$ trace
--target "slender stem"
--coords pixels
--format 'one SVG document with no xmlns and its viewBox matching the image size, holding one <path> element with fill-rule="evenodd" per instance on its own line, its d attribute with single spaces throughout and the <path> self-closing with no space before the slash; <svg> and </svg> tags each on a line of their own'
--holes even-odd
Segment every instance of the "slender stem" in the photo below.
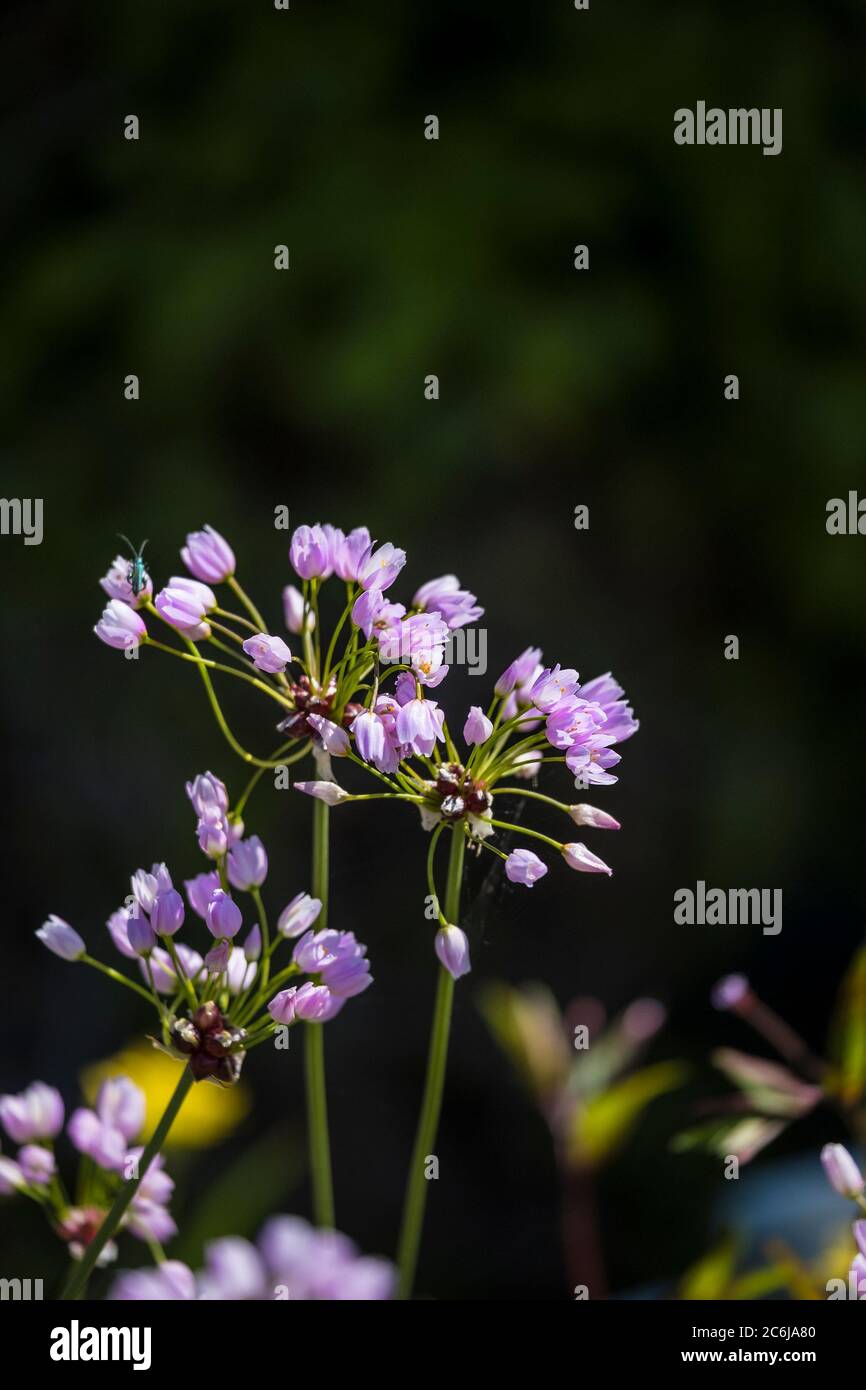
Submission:
<svg viewBox="0 0 866 1390">
<path fill-rule="evenodd" d="M 313 1208 L 316 1224 L 322 1227 L 333 1228 L 335 1220 L 326 1090 L 323 1024 L 306 1023 L 304 1031 L 305 1070 L 308 1123 L 308 1137 L 313 1195 Z M 313 812 L 312 892 L 323 904 L 316 927 L 321 931 L 327 925 L 329 861 L 329 808 L 325 802 L 315 799 Z"/>
<path fill-rule="evenodd" d="M 282 764 L 266 759 L 261 759 L 250 753 L 238 742 L 228 725 L 218 700 L 208 671 L 204 663 L 198 661 L 197 668 L 206 690 L 211 707 L 218 724 L 228 744 L 239 757 L 248 764 L 264 769 L 272 769 Z M 194 645 L 190 643 L 191 650 L 197 651 Z"/>
<path fill-rule="evenodd" d="M 247 610 L 258 627 L 258 632 L 265 633 L 269 631 L 264 619 L 259 611 L 234 576 L 229 576 L 227 582 L 237 598 Z"/>
<path fill-rule="evenodd" d="M 182 965 L 172 935 L 161 938 L 171 957 L 178 980 L 187 994 L 191 1006 L 195 1011 L 198 1001 L 194 989 Z"/>
<path fill-rule="evenodd" d="M 211 611 L 222 617 L 230 619 L 243 626 L 255 634 L 258 634 L 264 630 L 259 624 L 255 624 L 230 610 L 229 611 L 218 606 Z"/>
<path fill-rule="evenodd" d="M 191 643 L 187 643 L 197 652 L 194 656 L 181 652 L 153 638 L 148 638 L 147 645 L 172 655 L 182 660 L 195 663 L 203 670 L 207 668 L 220 671 L 244 681 L 270 696 L 285 708 L 292 708 L 284 696 L 260 680 L 230 666 L 201 657 Z"/>
<path fill-rule="evenodd" d="M 267 983 L 270 970 L 270 940 L 267 917 L 261 893 L 259 887 L 252 887 L 251 892 L 257 911 L 262 941 L 261 960 L 261 982 L 263 986 Z"/>
<path fill-rule="evenodd" d="M 401 1298 L 410 1299 L 418 1260 L 427 1194 L 426 1163 L 435 1143 L 443 1096 L 454 988 L 454 980 L 445 968 L 440 966 L 429 1048 L 424 1093 L 406 1190 L 398 1254 L 399 1280 L 398 1291 Z M 445 915 L 449 922 L 455 923 L 459 920 L 460 895 L 465 847 L 465 836 L 455 829 L 452 833 L 446 890 Z"/>
<path fill-rule="evenodd" d="M 97 969 L 116 982 L 124 985 L 138 994 L 149 1004 L 153 1005 L 153 999 L 147 990 L 111 967 L 95 959 L 85 953 L 80 957 L 81 961 Z"/>
<path fill-rule="evenodd" d="M 493 827 L 537 839 L 561 852 L 563 846 L 561 842 L 554 840 L 550 837 L 526 827 L 513 823 L 500 821 L 493 819 L 489 823 Z"/>
<path fill-rule="evenodd" d="M 184 1066 L 181 1076 L 163 1115 L 141 1157 L 137 1177 L 126 1180 L 115 1198 L 114 1203 L 91 1242 L 86 1248 L 81 1259 L 72 1271 L 61 1296 L 62 1300 L 75 1300 L 83 1297 L 91 1274 L 103 1249 L 116 1232 L 154 1158 L 159 1152 L 188 1092 L 193 1084 L 194 1078 L 188 1066 Z"/>
</svg>

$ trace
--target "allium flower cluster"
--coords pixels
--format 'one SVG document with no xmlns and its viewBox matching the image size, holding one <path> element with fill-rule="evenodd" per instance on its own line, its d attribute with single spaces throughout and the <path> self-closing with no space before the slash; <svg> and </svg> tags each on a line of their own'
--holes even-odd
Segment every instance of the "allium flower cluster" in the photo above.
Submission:
<svg viewBox="0 0 866 1390">
<path fill-rule="evenodd" d="M 336 1016 L 347 1001 L 373 983 L 365 949 L 350 931 L 312 931 L 323 904 L 305 892 L 298 893 L 280 913 L 272 939 L 260 890 L 268 874 L 268 854 L 258 835 L 244 837 L 241 818 L 231 810 L 226 785 L 209 771 L 187 783 L 187 793 L 197 816 L 197 836 L 200 849 L 216 866 L 185 881 L 186 903 L 164 862 L 134 872 L 126 904 L 112 913 L 106 925 L 118 954 L 137 964 L 142 984 L 90 957 L 82 937 L 67 923 L 53 915 L 36 934 L 53 953 L 68 961 L 83 961 L 148 999 L 156 1008 L 161 1032 L 154 1044 L 187 1063 L 194 1078 L 229 1085 L 238 1079 L 247 1051 L 272 1037 L 278 1027 L 301 1021 L 324 1022 Z M 186 922 L 186 905 L 210 933 L 210 946 L 205 953 L 176 937 Z M 245 932 L 245 913 L 237 897 L 249 893 L 256 917 Z M 290 940 L 297 940 L 289 961 L 280 964 L 276 953 Z"/>
<path fill-rule="evenodd" d="M 195 1273 L 180 1261 L 167 1261 L 156 1268 L 120 1273 L 108 1296 L 115 1301 L 378 1301 L 392 1298 L 396 1273 L 388 1260 L 361 1255 L 351 1240 L 337 1231 L 315 1229 L 299 1217 L 285 1215 L 269 1219 L 255 1244 L 240 1237 L 224 1237 L 205 1246 L 205 1267 Z"/>
<path fill-rule="evenodd" d="M 123 1182 L 138 1174 L 143 1148 L 136 1143 L 145 1123 L 145 1095 L 127 1076 L 117 1075 L 102 1082 L 93 1109 L 77 1108 L 69 1118 L 65 1132 L 75 1149 L 90 1162 L 85 1181 L 79 1180 L 72 1189 L 84 1195 L 74 1204 L 67 1195 L 54 1153 L 54 1141 L 63 1130 L 65 1111 L 60 1092 L 44 1083 L 34 1082 L 21 1094 L 0 1096 L 0 1125 L 19 1147 L 16 1157 L 0 1156 L 0 1195 L 19 1193 L 37 1202 L 74 1259 L 79 1259 L 93 1239 Z M 174 1185 L 159 1155 L 154 1156 L 125 1214 L 121 1228 L 143 1241 L 165 1243 L 177 1232 L 169 1207 Z M 117 1245 L 112 1241 L 106 1244 L 99 1261 L 106 1264 L 117 1257 Z"/>
</svg>

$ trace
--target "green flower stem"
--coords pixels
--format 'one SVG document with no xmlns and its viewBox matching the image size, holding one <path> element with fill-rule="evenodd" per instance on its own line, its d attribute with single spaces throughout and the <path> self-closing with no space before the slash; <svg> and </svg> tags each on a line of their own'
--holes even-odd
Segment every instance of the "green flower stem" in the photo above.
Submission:
<svg viewBox="0 0 866 1390">
<path fill-rule="evenodd" d="M 194 989 L 183 968 L 172 936 L 165 936 L 160 939 L 168 951 L 173 963 L 177 977 L 186 993 L 193 1010 L 198 1007 L 198 1000 Z"/>
<path fill-rule="evenodd" d="M 244 761 L 248 764 L 263 769 L 272 769 L 282 763 L 266 759 L 260 759 L 246 750 L 237 740 L 228 725 L 218 700 L 206 665 L 199 661 L 197 667 L 206 690 L 211 707 L 220 729 L 232 750 Z M 197 650 L 193 643 L 189 643 L 191 650 L 197 654 Z"/>
<path fill-rule="evenodd" d="M 154 1158 L 159 1152 L 194 1081 L 189 1066 L 184 1066 L 179 1081 L 162 1117 L 140 1159 L 137 1177 L 124 1182 L 102 1224 L 91 1242 L 86 1248 L 82 1258 L 72 1271 L 61 1296 L 62 1300 L 76 1300 L 83 1297 L 91 1274 L 103 1249 L 117 1231 L 123 1218 Z"/>
<path fill-rule="evenodd" d="M 256 905 L 262 940 L 262 969 L 261 981 L 263 987 L 267 984 L 270 970 L 270 939 L 268 926 L 267 915 L 259 888 L 254 886 L 251 890 L 251 895 Z"/>
<path fill-rule="evenodd" d="M 305 741 L 295 754 L 287 758 L 282 756 L 297 743 L 297 740 L 289 740 L 278 747 L 269 759 L 262 761 L 253 774 L 230 813 L 231 818 L 241 817 L 248 800 L 265 770 L 272 769 L 279 766 L 287 766 L 299 761 L 307 754 L 311 746 L 310 741 Z"/>
<path fill-rule="evenodd" d="M 246 639 L 239 634 L 217 621 L 209 614 L 207 619 L 209 626 L 227 636 L 236 643 L 241 646 Z"/>
<path fill-rule="evenodd" d="M 512 795 L 536 800 L 555 807 L 562 811 L 568 812 L 570 808 L 567 804 L 541 793 L 522 787 L 499 787 L 492 790 L 491 795 Z"/>
<path fill-rule="evenodd" d="M 313 1195 L 313 1208 L 316 1225 L 332 1229 L 335 1223 L 334 1200 L 328 1124 L 323 1024 L 307 1022 L 304 1029 L 305 1075 L 308 1121 L 308 1136 Z M 316 930 L 323 930 L 327 924 L 329 863 L 329 808 L 325 802 L 315 798 L 313 812 L 312 893 L 323 902 Z"/>
<path fill-rule="evenodd" d="M 331 663 L 333 658 L 338 636 L 343 626 L 351 611 L 353 600 L 350 598 L 339 620 L 334 629 L 326 655 L 323 671 L 323 684 L 326 684 L 331 668 Z"/>
<path fill-rule="evenodd" d="M 406 1190 L 398 1253 L 399 1282 L 398 1293 L 402 1299 L 410 1299 L 418 1260 L 428 1185 L 424 1171 L 426 1160 L 435 1143 L 443 1096 L 454 988 L 454 980 L 445 968 L 440 966 L 429 1049 L 424 1093 Z M 465 846 L 465 835 L 453 829 L 451 842 L 446 891 L 445 915 L 452 924 L 458 922 Z"/>
<path fill-rule="evenodd" d="M 285 696 L 266 684 L 266 683 L 228 665 L 210 660 L 201 656 L 192 642 L 186 643 L 194 650 L 194 655 L 181 652 L 151 637 L 147 637 L 146 644 L 188 662 L 194 662 L 202 669 L 207 668 L 220 671 L 248 683 L 278 702 L 284 708 L 292 708 Z"/>
<path fill-rule="evenodd" d="M 257 627 L 255 632 L 267 634 L 269 630 L 262 615 L 234 576 L 228 576 L 227 583 L 235 595 L 250 615 Z"/>
<path fill-rule="evenodd" d="M 148 1004 L 152 1006 L 153 1000 L 149 992 L 144 988 L 112 968 L 86 954 L 78 958 L 83 962 L 97 969 L 116 982 L 124 985 L 145 999 Z"/>
<path fill-rule="evenodd" d="M 555 840 L 550 837 L 526 827 L 514 823 L 492 820 L 488 823 L 496 828 L 523 835 L 539 840 L 560 852 L 563 848 L 563 843 Z"/>
<path fill-rule="evenodd" d="M 229 619 L 241 625 L 251 632 L 257 635 L 263 630 L 257 625 L 230 610 L 226 610 L 218 606 L 211 611 L 222 617 Z"/>
<path fill-rule="evenodd" d="M 432 833 L 427 859 L 426 872 L 429 893 L 436 905 L 437 916 L 441 926 L 449 926 L 448 922 L 443 915 L 439 902 L 439 898 L 436 891 L 434 873 L 434 859 L 438 841 L 444 828 L 444 823 L 440 822 Z"/>
</svg>

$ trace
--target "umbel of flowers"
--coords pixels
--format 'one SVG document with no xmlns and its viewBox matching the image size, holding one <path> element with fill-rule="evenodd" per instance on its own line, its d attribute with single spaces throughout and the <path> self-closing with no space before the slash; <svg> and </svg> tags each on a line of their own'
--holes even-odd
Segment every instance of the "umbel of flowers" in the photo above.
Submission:
<svg viewBox="0 0 866 1390">
<path fill-rule="evenodd" d="M 424 1156 L 431 1150 L 441 1105 L 454 982 L 470 970 L 470 948 L 459 918 L 465 852 L 501 858 L 510 881 L 530 888 L 548 873 L 547 850 L 578 872 L 609 875 L 612 869 L 571 829 L 619 829 L 613 817 L 580 799 L 562 801 L 536 789 L 546 766 L 559 763 L 580 791 L 613 784 L 621 744 L 639 728 L 621 687 L 609 673 L 581 684 L 576 668 L 544 663 L 540 649 L 529 647 L 498 677 L 488 707 L 471 706 L 452 729 L 438 700 L 457 631 L 484 615 L 475 597 L 452 573 L 422 583 L 406 605 L 392 594 L 406 564 L 406 553 L 391 542 L 376 543 L 365 526 L 346 533 L 331 524 L 300 525 L 290 538 L 289 557 L 297 582 L 283 586 L 282 634 L 269 625 L 238 581 L 235 551 L 210 525 L 188 536 L 180 553 L 188 575 L 170 577 L 155 593 L 149 574 L 118 556 L 101 582 L 110 600 L 95 630 L 103 643 L 137 654 L 139 648 L 155 648 L 196 666 L 221 732 L 234 751 L 258 772 L 313 756 L 316 775 L 294 784 L 313 799 L 313 894 L 327 901 L 328 809 L 351 801 L 400 800 L 415 808 L 430 839 L 426 873 L 438 916 L 434 946 L 440 965 L 425 1089 L 407 1190 L 399 1254 L 401 1294 L 408 1296 L 414 1277 L 425 1201 Z M 214 687 L 214 676 L 242 680 L 267 702 L 282 741 L 266 758 L 245 749 L 228 723 Z M 321 1032 L 309 1030 L 320 1051 L 309 1054 L 306 1070 L 314 1193 L 320 1221 L 333 1224 Z M 183 1026 L 196 1058 L 224 1044 L 229 1057 L 247 1050 L 252 1040 L 232 1037 L 219 999 L 205 1001 L 199 989 L 195 1003 L 214 1002 L 221 1010 L 214 1023 L 187 1010 Z M 293 964 L 313 976 L 280 1007 L 290 1011 L 330 1007 L 316 989 L 335 990 L 318 967 L 316 951 L 336 952 L 331 937 L 298 951 Z M 204 852 L 232 855 L 233 816 L 222 824 L 220 807 L 200 795 L 198 807 Z M 513 817 L 515 805 L 554 805 L 570 823 L 569 833 L 558 840 Z M 235 938 L 225 930 L 234 904 L 213 904 L 219 951 Z M 357 764 L 377 790 L 351 789 L 335 766 Z M 344 933 L 341 954 L 331 968 L 331 981 L 357 969 Z M 444 891 L 438 892 L 435 855 L 441 842 L 450 846 Z M 499 841 L 503 831 L 531 842 L 505 853 Z M 251 1019 L 246 1005 L 232 1017 L 231 1026 L 246 1028 Z M 327 592 L 339 598 L 330 617 Z M 245 612 L 226 606 L 234 597 Z"/>
<path fill-rule="evenodd" d="M 348 999 L 361 993 L 373 982 L 365 948 L 352 933 L 314 929 L 323 904 L 305 892 L 298 892 L 278 915 L 272 933 L 261 889 L 268 875 L 268 855 L 258 835 L 245 836 L 239 810 L 230 806 L 226 785 L 208 771 L 186 785 L 197 819 L 198 845 L 213 867 L 185 881 L 181 895 L 165 862 L 133 873 L 127 902 L 110 914 L 106 926 L 111 943 L 132 974 L 93 957 L 77 929 L 53 914 L 35 934 L 49 950 L 66 961 L 86 963 L 152 1004 L 159 1028 L 154 1044 L 186 1063 L 177 1089 L 146 1154 L 146 1167 L 155 1159 L 191 1083 L 207 1080 L 222 1086 L 236 1083 L 247 1053 L 273 1037 L 277 1030 L 302 1022 L 320 1024 L 336 1017 Z M 69 1288 L 77 1294 L 84 1288 L 90 1272 L 129 1207 L 134 1208 L 140 1174 L 134 1171 L 118 1193 L 110 1218 L 93 1230 L 93 1242 Z M 197 922 L 200 948 L 179 934 L 189 930 L 188 911 Z"/>
<path fill-rule="evenodd" d="M 178 1230 L 168 1208 L 174 1185 L 157 1153 L 145 1168 L 141 1167 L 144 1150 L 137 1141 L 145 1124 L 145 1095 L 129 1078 L 119 1074 L 106 1080 L 99 1089 L 93 1109 L 81 1107 L 73 1112 L 66 1125 L 66 1135 L 82 1158 L 77 1178 L 71 1189 L 78 1196 L 70 1198 L 56 1159 L 54 1142 L 64 1128 L 65 1110 L 61 1094 L 52 1086 L 36 1081 L 20 1094 L 0 1096 L 0 1123 L 10 1139 L 19 1146 L 16 1156 L 0 1155 L 0 1196 L 19 1194 L 37 1203 L 74 1260 L 80 1261 L 99 1232 L 119 1190 L 135 1175 L 140 1179 L 119 1229 L 144 1241 L 155 1254 Z M 117 1243 L 108 1240 L 101 1248 L 99 1263 L 105 1265 L 117 1257 Z"/>
<path fill-rule="evenodd" d="M 91 957 L 79 932 L 57 916 L 51 916 L 36 934 L 51 951 L 68 961 L 84 961 L 147 999 L 156 1010 L 162 1047 L 187 1063 L 192 1078 L 227 1085 L 237 1081 L 247 1052 L 271 1038 L 278 1026 L 304 1021 L 326 1022 L 338 1014 L 347 1000 L 373 983 L 366 951 L 351 932 L 314 930 L 322 902 L 301 891 L 280 912 L 272 934 L 261 891 L 268 872 L 268 853 L 257 835 L 244 838 L 241 816 L 230 811 L 227 786 L 208 771 L 187 784 L 187 793 L 198 817 L 198 843 L 215 867 L 184 881 L 185 901 L 164 862 L 133 872 L 127 904 L 115 910 L 106 921 L 109 937 L 120 956 L 137 967 L 141 982 Z M 203 952 L 178 936 L 187 923 L 187 907 L 200 922 L 198 935 L 209 941 Z M 252 899 L 252 923 L 241 906 L 244 895 Z"/>
</svg>

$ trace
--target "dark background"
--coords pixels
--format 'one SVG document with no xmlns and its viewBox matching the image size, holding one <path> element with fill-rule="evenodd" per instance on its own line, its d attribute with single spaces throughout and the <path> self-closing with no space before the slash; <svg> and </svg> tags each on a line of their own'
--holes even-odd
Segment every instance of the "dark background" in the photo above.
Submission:
<svg viewBox="0 0 866 1390">
<path fill-rule="evenodd" d="M 460 985 L 435 1191 L 431 1195 L 419 1290 L 438 1297 L 562 1297 L 555 1175 L 545 1128 L 487 1031 L 475 1003 L 482 979 L 545 979 L 561 1000 L 594 993 L 611 1009 L 652 993 L 672 1009 L 653 1056 L 690 1059 L 692 1085 L 661 1103 L 601 1182 L 602 1222 L 612 1287 L 660 1286 L 705 1249 L 721 1184 L 717 1165 L 666 1150 L 713 1079 L 704 1057 L 714 1042 L 751 1045 L 742 1028 L 710 1011 L 707 991 L 719 973 L 738 967 L 818 1047 L 840 973 L 862 936 L 862 538 L 826 535 L 826 501 L 864 485 L 863 18 L 858 4 L 604 4 L 346 4 L 190 3 L 52 3 L 13 4 L 3 23 L 3 495 L 44 497 L 44 544 L 1 538 L 5 842 L 0 1090 L 48 1079 L 74 1103 L 79 1069 L 150 1027 L 150 1017 L 90 972 L 63 966 L 30 934 L 53 909 L 112 960 L 102 925 L 137 866 L 165 857 L 178 880 L 202 869 L 183 780 L 208 766 L 238 788 L 243 774 L 212 722 L 194 673 L 151 652 L 131 664 L 92 637 L 117 530 L 143 538 L 156 582 L 177 571 L 184 534 L 209 520 L 232 541 L 244 582 L 279 632 L 281 586 L 292 578 L 272 508 L 287 504 L 293 520 L 362 524 L 410 553 L 400 599 L 429 577 L 453 569 L 486 605 L 490 670 L 483 681 L 455 672 L 440 692 L 454 726 L 516 652 L 532 642 L 588 677 L 612 667 L 643 721 L 624 753 L 620 784 L 591 797 L 623 821 L 620 835 L 587 837 L 616 870 L 610 881 L 553 871 L 531 894 L 514 889 L 474 942 L 475 972 Z M 350 806 L 334 815 L 333 920 L 368 941 L 377 983 L 327 1031 L 338 1223 L 370 1251 L 392 1252 L 420 1087 L 433 983 L 421 836 L 412 814 Z M 232 1139 L 186 1167 L 175 1207 L 182 1219 L 236 1163 L 238 1190 L 256 1185 L 241 1155 L 264 1135 L 302 1140 L 301 1061 L 259 1050 L 245 1071 L 256 1109 Z M 671 894 L 699 878 L 716 885 L 784 888 L 784 932 L 674 925 Z M 672 112 L 697 103 L 784 108 L 784 149 L 675 147 Z M 308 805 L 262 782 L 247 821 L 270 846 L 272 910 L 308 881 Z M 3 1204 L 5 1273 L 56 1269 L 58 1251 L 32 1207 Z M 249 744 L 262 754 L 275 742 L 267 713 L 231 691 L 226 702 Z M 842 1136 L 821 1116 L 791 1132 L 761 1164 Z M 294 1163 L 271 1206 L 307 1213 L 307 1191 Z M 241 1209 L 229 1201 L 215 1231 L 241 1230 Z M 591 271 L 573 271 L 574 244 L 590 245 Z M 273 247 L 290 245 L 291 271 L 273 271 Z M 123 378 L 140 375 L 141 401 L 124 401 Z M 740 401 L 722 399 L 728 372 L 740 375 Z M 423 399 L 426 374 L 440 375 L 441 400 Z M 723 660 L 725 635 L 740 636 L 740 661 Z M 123 140 L 123 116 L 136 113 L 142 138 Z M 439 142 L 422 138 L 427 113 L 440 116 Z M 572 527 L 577 504 L 590 506 L 589 532 Z M 544 788 L 568 797 L 564 770 Z"/>
</svg>

